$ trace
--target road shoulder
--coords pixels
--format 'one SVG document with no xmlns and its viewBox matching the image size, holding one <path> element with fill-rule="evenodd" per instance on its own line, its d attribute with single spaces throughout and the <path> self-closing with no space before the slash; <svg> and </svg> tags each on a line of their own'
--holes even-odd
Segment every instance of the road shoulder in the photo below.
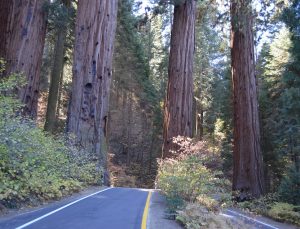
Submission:
<svg viewBox="0 0 300 229">
<path fill-rule="evenodd" d="M 276 229 L 299 229 L 299 227 L 285 223 L 281 223 L 270 218 L 259 215 L 256 215 L 252 213 L 242 211 L 242 210 L 234 208 L 231 208 L 226 210 L 222 212 L 228 216 L 233 217 L 233 219 L 237 219 L 242 221 L 246 224 L 251 226 L 249 227 L 254 229 L 257 228 Z"/>
<path fill-rule="evenodd" d="M 167 219 L 165 217 L 165 212 L 167 208 L 165 198 L 158 191 L 154 190 L 153 192 L 150 200 L 149 213 L 147 221 L 147 229 L 155 229 L 159 228 L 168 229 L 181 229 L 184 228 L 180 226 L 176 221 Z"/>
</svg>

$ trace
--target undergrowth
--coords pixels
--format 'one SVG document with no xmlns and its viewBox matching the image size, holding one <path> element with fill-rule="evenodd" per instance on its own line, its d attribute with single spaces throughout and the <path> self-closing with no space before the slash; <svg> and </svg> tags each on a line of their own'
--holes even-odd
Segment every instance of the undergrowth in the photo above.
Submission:
<svg viewBox="0 0 300 229">
<path fill-rule="evenodd" d="M 232 197 L 231 184 L 225 177 L 222 172 L 222 160 L 218 150 L 212 150 L 212 147 L 205 141 L 196 142 L 191 139 L 180 137 L 173 139 L 173 143 L 177 145 L 177 150 L 172 153 L 171 157 L 159 161 L 159 169 L 157 179 L 157 187 L 160 188 L 166 197 L 169 209 L 169 215 L 176 218 L 180 222 L 188 229 L 209 228 L 246 228 L 246 225 L 240 222 L 235 222 L 235 226 L 233 227 L 232 222 L 223 217 L 220 213 L 223 207 L 235 206 L 244 210 L 252 212 L 272 218 L 278 221 L 290 223 L 300 226 L 300 221 L 299 190 L 299 173 L 295 172 L 295 169 L 290 169 L 289 176 L 286 176 L 279 188 L 277 193 L 269 194 L 261 198 L 238 203 L 232 202 Z"/>
<path fill-rule="evenodd" d="M 211 152 L 206 142 L 194 142 L 189 138 L 177 137 L 173 142 L 178 145 L 179 150 L 173 153 L 172 157 L 159 161 L 159 170 L 157 178 L 157 185 L 166 196 L 167 201 L 169 208 L 171 214 L 175 214 L 177 220 L 184 224 L 186 228 L 190 229 L 197 228 L 232 228 L 231 223 L 223 217 L 218 214 L 222 208 L 231 204 L 231 186 L 229 181 L 225 179 L 221 170 L 221 165 L 219 156 L 215 153 Z"/>
<path fill-rule="evenodd" d="M 292 204 L 281 202 L 282 201 L 280 195 L 273 193 L 274 194 L 269 194 L 263 197 L 258 199 L 254 199 L 250 201 L 246 201 L 244 202 L 238 203 L 238 207 L 239 207 L 245 210 L 269 217 L 273 219 L 281 222 L 285 222 L 293 224 L 300 226 L 300 206 L 297 206 Z"/>
<path fill-rule="evenodd" d="M 13 95 L 15 88 L 22 86 L 23 82 L 21 75 L 13 75 L 0 83 L 0 205 L 10 208 L 15 208 L 19 207 L 23 204 L 35 204 L 52 199 L 57 199 L 74 192 L 78 191 L 88 185 L 96 184 L 100 182 L 102 172 L 97 165 L 97 161 L 83 151 L 78 149 L 71 144 L 71 140 L 63 136 L 52 136 L 47 134 L 37 127 L 33 121 L 18 115 L 22 111 L 22 106 Z"/>
<path fill-rule="evenodd" d="M 233 222 L 229 219 L 221 215 L 217 212 L 210 211 L 204 206 L 197 203 L 187 203 L 186 207 L 182 210 L 178 212 L 177 221 L 181 222 L 187 229 L 222 229 L 226 228 L 227 229 L 247 229 L 248 227 L 241 221 L 235 220 L 237 221 Z"/>
</svg>

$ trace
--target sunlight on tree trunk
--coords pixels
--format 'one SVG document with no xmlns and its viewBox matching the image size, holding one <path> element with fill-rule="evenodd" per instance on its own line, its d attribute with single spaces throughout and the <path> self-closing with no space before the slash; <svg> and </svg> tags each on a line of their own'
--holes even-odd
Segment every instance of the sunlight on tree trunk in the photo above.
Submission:
<svg viewBox="0 0 300 229">
<path fill-rule="evenodd" d="M 8 19 L 7 32 L 8 33 L 4 34 L 6 42 L 6 51 L 5 58 L 7 62 L 6 67 L 6 74 L 16 73 L 20 73 L 24 74 L 27 80 L 27 85 L 18 91 L 18 96 L 25 105 L 24 114 L 35 118 L 37 114 L 37 107 L 39 92 L 39 84 L 41 65 L 46 32 L 46 13 L 43 7 L 46 1 L 42 0 L 30 0 L 24 1 L 12 0 L 11 13 Z"/>
<path fill-rule="evenodd" d="M 193 65 L 195 37 L 195 23 L 196 1 L 188 0 L 183 4 L 175 6 L 174 11 L 174 18 L 171 36 L 171 47 L 170 51 L 168 75 L 169 75 L 166 102 L 165 100 L 164 121 L 164 133 L 163 156 L 168 157 L 172 148 L 172 138 L 178 136 L 178 135 L 192 137 L 192 114 L 193 92 Z"/>
<path fill-rule="evenodd" d="M 117 16 L 117 0 L 101 1 L 92 0 L 88 1 L 80 0 L 78 4 L 78 9 L 76 23 L 76 32 L 74 56 L 73 73 L 72 94 L 67 127 L 68 132 L 75 134 L 78 143 L 81 147 L 85 148 L 88 153 L 92 153 L 100 162 L 102 166 L 106 167 L 107 160 L 106 157 L 106 129 L 108 113 L 108 106 L 109 92 L 112 74 L 112 58 Z"/>
<path fill-rule="evenodd" d="M 49 92 L 47 107 L 46 117 L 44 129 L 47 131 L 52 132 L 54 131 L 57 119 L 57 115 L 59 96 L 61 89 L 63 77 L 64 60 L 65 48 L 65 44 L 67 36 L 67 31 L 68 23 L 66 20 L 65 24 L 61 25 L 57 28 L 56 37 L 56 42 L 54 52 L 54 62 L 52 67 Z M 64 3 L 66 13 L 69 14 L 71 4 L 71 0 L 65 0 Z"/>
<path fill-rule="evenodd" d="M 51 74 L 50 86 L 49 90 L 49 94 L 47 106 L 46 119 L 44 128 L 46 131 L 53 132 L 56 122 L 56 116 L 57 106 L 58 102 L 59 90 L 61 75 L 63 70 L 64 52 L 64 45 L 66 36 L 66 32 L 65 31 L 60 29 L 57 35 L 57 39 L 54 54 L 54 61 Z"/>
<path fill-rule="evenodd" d="M 258 197 L 264 192 L 264 188 L 262 156 L 260 144 L 260 137 L 257 93 L 255 71 L 254 46 L 253 29 L 253 18 L 250 0 L 232 0 L 231 3 L 231 40 L 232 72 L 234 111 L 234 153 L 233 190 L 241 192 L 238 195 L 241 200 L 251 197 Z"/>
</svg>

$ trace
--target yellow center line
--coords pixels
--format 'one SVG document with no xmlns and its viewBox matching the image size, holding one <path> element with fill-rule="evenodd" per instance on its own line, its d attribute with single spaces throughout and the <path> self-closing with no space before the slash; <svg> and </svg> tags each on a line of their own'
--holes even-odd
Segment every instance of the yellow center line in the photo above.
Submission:
<svg viewBox="0 0 300 229">
<path fill-rule="evenodd" d="M 148 192 L 148 194 L 145 207 L 144 209 L 142 221 L 141 229 L 146 229 L 147 225 L 147 219 L 149 211 L 150 200 L 152 192 Z"/>
</svg>

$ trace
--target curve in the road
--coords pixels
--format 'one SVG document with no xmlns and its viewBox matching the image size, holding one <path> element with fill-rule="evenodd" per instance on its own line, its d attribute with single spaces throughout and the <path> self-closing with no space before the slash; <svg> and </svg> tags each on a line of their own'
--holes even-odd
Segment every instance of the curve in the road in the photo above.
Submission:
<svg viewBox="0 0 300 229">
<path fill-rule="evenodd" d="M 148 192 L 148 196 L 146 202 L 146 203 L 143 214 L 141 229 L 146 229 L 147 227 L 147 221 L 149 209 L 151 196 L 152 192 Z"/>
</svg>

